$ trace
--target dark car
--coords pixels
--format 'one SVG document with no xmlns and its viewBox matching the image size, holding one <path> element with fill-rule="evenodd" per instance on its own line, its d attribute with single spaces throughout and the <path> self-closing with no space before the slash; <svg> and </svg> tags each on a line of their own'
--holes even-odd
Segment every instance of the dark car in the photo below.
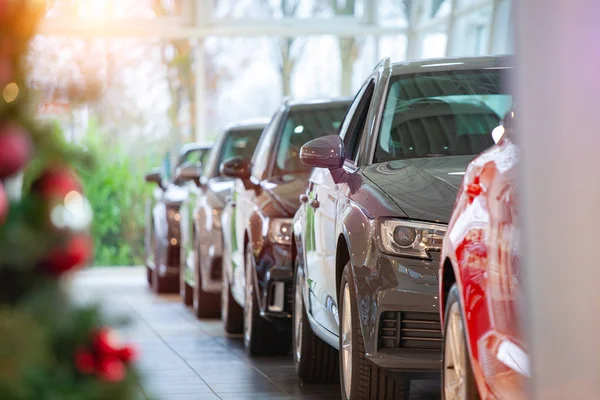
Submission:
<svg viewBox="0 0 600 400">
<path fill-rule="evenodd" d="M 202 163 L 205 159 L 211 146 L 205 143 L 193 143 L 182 147 L 175 167 L 175 177 L 170 181 L 165 179 L 160 169 L 156 169 L 145 176 L 145 181 L 158 184 L 153 197 L 147 202 L 146 213 L 145 242 L 147 278 L 150 286 L 156 293 L 177 292 L 179 288 L 180 244 L 180 207 L 187 194 L 187 190 L 182 186 L 183 182 L 178 175 L 179 168 L 182 164 L 192 162 Z"/>
<path fill-rule="evenodd" d="M 218 317 L 220 313 L 220 302 L 222 287 L 221 277 L 222 273 L 222 249 L 221 212 L 231 194 L 234 179 L 222 175 L 218 169 L 223 161 L 233 157 L 251 157 L 262 132 L 268 121 L 250 121 L 233 125 L 226 129 L 213 146 L 206 161 L 202 166 L 192 163 L 182 164 L 180 176 L 188 182 L 189 195 L 185 200 L 181 208 L 181 236 L 182 262 L 180 286 L 180 292 L 185 305 L 193 305 L 195 314 L 199 317 Z"/>
<path fill-rule="evenodd" d="M 299 160 L 300 147 L 309 140 L 336 132 L 349 104 L 349 99 L 294 102 L 288 101 L 276 112 L 263 134 L 251 161 L 244 158 L 233 158 L 222 164 L 222 170 L 227 176 L 237 177 L 230 206 L 223 215 L 224 263 L 222 311 L 226 332 L 244 332 L 245 345 L 251 354 L 282 353 L 289 350 L 289 325 L 291 313 L 292 251 L 291 244 L 292 218 L 299 205 L 298 195 L 306 190 L 310 168 Z"/>
<path fill-rule="evenodd" d="M 294 221 L 294 246 L 296 253 L 294 324 L 294 353 L 297 372 L 304 381 L 334 379 L 336 365 L 330 362 L 339 348 L 340 373 L 343 399 L 400 398 L 407 393 L 409 378 L 439 374 L 441 365 L 442 335 L 440 327 L 437 272 L 442 242 L 460 183 L 467 165 L 476 155 L 493 144 L 491 133 L 512 105 L 512 98 L 505 90 L 504 77 L 512 61 L 501 57 L 447 59 L 393 64 L 386 60 L 379 64 L 357 94 L 341 127 L 340 134 L 316 139 L 303 146 L 300 157 L 305 164 L 316 167 L 310 178 L 309 187 Z"/>
<path fill-rule="evenodd" d="M 443 245 L 439 291 L 444 330 L 443 399 L 500 399 L 523 400 L 529 398 L 526 390 L 530 373 L 528 348 L 520 321 L 524 321 L 524 295 L 520 263 L 521 255 L 517 181 L 520 152 L 514 141 L 514 112 L 509 112 L 502 126 L 495 130 L 499 137 L 505 132 L 497 144 L 480 155 L 469 165 L 460 188 L 455 207 Z"/>
</svg>

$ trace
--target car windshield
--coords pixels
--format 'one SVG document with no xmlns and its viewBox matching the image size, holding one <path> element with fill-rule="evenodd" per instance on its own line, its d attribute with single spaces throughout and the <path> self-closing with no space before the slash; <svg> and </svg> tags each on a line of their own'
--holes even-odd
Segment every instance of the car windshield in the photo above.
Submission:
<svg viewBox="0 0 600 400">
<path fill-rule="evenodd" d="M 380 162 L 398 159 L 468 155 L 478 154 L 493 144 L 491 133 L 505 115 L 512 107 L 512 96 L 507 93 L 505 83 L 506 69 L 485 69 L 481 70 L 452 71 L 393 76 L 390 83 L 375 155 L 375 162 Z"/>
<path fill-rule="evenodd" d="M 203 175 L 211 178 L 219 175 L 219 167 L 222 162 L 233 157 L 241 157 L 250 158 L 252 155 L 262 132 L 262 128 L 257 128 L 253 129 L 239 129 L 227 131 L 224 138 L 220 148 L 215 148 L 211 151 L 207 161 L 204 165 Z"/>
<path fill-rule="evenodd" d="M 250 158 L 253 153 L 262 132 L 262 129 L 249 129 L 247 130 L 235 130 L 229 132 L 222 146 L 220 153 L 219 165 L 226 160 L 233 157 L 237 157 Z"/>
<path fill-rule="evenodd" d="M 280 139 L 277 148 L 276 159 L 273 176 L 310 171 L 311 167 L 302 163 L 299 157 L 300 149 L 304 144 L 313 139 L 326 135 L 337 134 L 340 125 L 348 108 L 348 104 L 338 104 L 324 105 L 320 108 L 294 109 L 290 111 L 284 124 Z"/>
</svg>

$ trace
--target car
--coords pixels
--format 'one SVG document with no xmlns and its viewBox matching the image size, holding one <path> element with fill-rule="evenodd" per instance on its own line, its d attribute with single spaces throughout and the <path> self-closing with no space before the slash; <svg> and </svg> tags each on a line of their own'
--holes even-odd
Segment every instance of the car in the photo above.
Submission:
<svg viewBox="0 0 600 400">
<path fill-rule="evenodd" d="M 289 339 L 291 311 L 290 291 L 292 278 L 291 220 L 300 203 L 298 197 L 307 187 L 310 168 L 299 161 L 300 147 L 308 140 L 336 132 L 349 104 L 349 99 L 325 99 L 309 101 L 285 101 L 272 118 L 265 130 L 251 160 L 240 157 L 229 159 L 222 164 L 221 169 L 225 175 L 237 178 L 230 203 L 223 212 L 224 260 L 222 314 L 226 331 L 230 333 L 244 333 L 244 343 L 250 354 L 282 354 L 289 351 L 290 343 Z"/>
<path fill-rule="evenodd" d="M 222 287 L 221 277 L 222 273 L 222 248 L 221 213 L 233 187 L 233 179 L 221 174 L 219 169 L 222 162 L 233 157 L 251 157 L 262 132 L 268 121 L 262 120 L 255 120 L 236 123 L 227 128 L 212 147 L 205 163 L 201 165 L 190 163 L 182 165 L 180 174 L 188 183 L 189 196 L 185 199 L 181 209 L 181 259 L 180 292 L 184 304 L 193 306 L 194 314 L 199 318 L 220 317 L 220 302 Z"/>
<path fill-rule="evenodd" d="M 522 327 L 524 305 L 520 264 L 520 238 L 517 179 L 520 150 L 514 142 L 514 111 L 510 111 L 498 136 L 505 131 L 498 143 L 484 152 L 469 165 L 460 188 L 455 207 L 444 242 L 440 267 L 439 304 L 444 329 L 443 384 L 443 399 L 528 399 L 526 388 L 530 374 L 529 357 Z"/>
<path fill-rule="evenodd" d="M 177 175 L 171 180 L 165 179 L 160 168 L 157 168 L 145 175 L 145 181 L 157 185 L 153 198 L 148 201 L 146 207 L 145 246 L 145 261 L 148 283 L 155 293 L 164 293 L 177 292 L 179 288 L 180 244 L 180 220 L 179 209 L 188 192 L 182 186 L 182 182 Z M 175 168 L 192 161 L 202 163 L 207 155 L 211 145 L 207 143 L 191 143 L 182 147 Z"/>
<path fill-rule="evenodd" d="M 383 60 L 360 88 L 342 124 L 339 134 L 314 139 L 303 146 L 300 157 L 305 164 L 315 167 L 293 224 L 293 247 L 295 251 L 293 344 L 296 372 L 303 381 L 312 382 L 335 379 L 337 366 L 331 360 L 338 359 L 342 399 L 398 399 L 407 396 L 411 379 L 440 376 L 442 355 L 442 334 L 440 326 L 437 276 L 441 247 L 460 181 L 468 163 L 479 153 L 494 144 L 489 132 L 500 123 L 501 117 L 513 104 L 504 84 L 504 78 L 513 62 L 505 57 L 478 58 L 438 59 L 400 63 Z"/>
</svg>

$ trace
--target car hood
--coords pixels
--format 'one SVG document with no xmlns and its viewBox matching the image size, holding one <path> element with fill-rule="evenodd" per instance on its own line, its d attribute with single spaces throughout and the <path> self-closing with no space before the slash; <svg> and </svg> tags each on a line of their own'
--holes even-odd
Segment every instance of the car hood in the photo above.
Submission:
<svg viewBox="0 0 600 400">
<path fill-rule="evenodd" d="M 365 169 L 364 175 L 373 182 L 395 202 L 410 219 L 445 223 L 449 222 L 456 199 L 458 189 L 462 181 L 464 173 L 468 165 L 476 156 L 472 155 L 469 156 L 454 156 L 421 158 L 391 161 L 372 165 Z"/>
<path fill-rule="evenodd" d="M 290 174 L 279 176 L 269 178 L 261 183 L 262 188 L 274 199 L 286 214 L 293 216 L 300 206 L 299 195 L 305 193 L 308 186 L 309 173 L 302 173 L 300 174 Z"/>
</svg>

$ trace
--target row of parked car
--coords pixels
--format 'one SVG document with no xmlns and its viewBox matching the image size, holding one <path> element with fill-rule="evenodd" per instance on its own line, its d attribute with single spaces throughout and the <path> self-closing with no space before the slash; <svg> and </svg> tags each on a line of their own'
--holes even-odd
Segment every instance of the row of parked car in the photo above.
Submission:
<svg viewBox="0 0 600 400">
<path fill-rule="evenodd" d="M 444 399 L 523 399 L 523 378 L 529 375 L 528 355 L 520 328 L 521 276 L 519 270 L 519 237 L 516 178 L 519 150 L 514 143 L 513 100 L 507 86 L 513 60 L 504 56 L 400 63 L 380 62 L 353 99 L 331 99 L 316 101 L 285 101 L 270 120 L 241 123 L 228 128 L 214 144 L 184 147 L 173 183 L 165 183 L 157 171 L 147 175 L 146 180 L 158 183 L 157 202 L 149 214 L 147 235 L 148 281 L 156 292 L 180 291 L 182 300 L 200 317 L 222 317 L 227 333 L 241 333 L 250 354 L 284 354 L 292 351 L 298 377 L 306 382 L 333 382 L 339 379 L 343 399 L 403 399 L 408 395 L 410 380 L 442 374 Z"/>
</svg>

